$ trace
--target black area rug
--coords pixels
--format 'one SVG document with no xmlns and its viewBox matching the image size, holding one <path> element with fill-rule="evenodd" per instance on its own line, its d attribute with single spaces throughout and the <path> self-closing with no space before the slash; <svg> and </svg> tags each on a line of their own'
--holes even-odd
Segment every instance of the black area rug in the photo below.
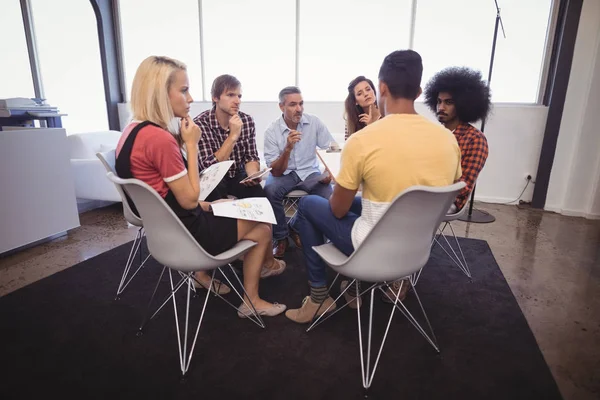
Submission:
<svg viewBox="0 0 600 400">
<path fill-rule="evenodd" d="M 242 320 L 221 300 L 211 296 L 187 379 L 181 382 L 172 304 L 151 321 L 141 337 L 136 336 L 136 331 L 161 269 L 154 261 L 144 268 L 118 301 L 113 300 L 130 247 L 126 244 L 1 298 L 0 299 L 0 357 L 3 371 L 0 375 L 0 398 L 5 399 L 36 399 L 50 397 L 89 399 L 363 399 L 358 345 L 356 312 L 347 308 L 311 332 L 282 316 L 264 319 L 268 327 L 264 330 L 247 320 Z M 419 294 L 435 331 L 442 352 L 437 353 L 400 313 L 396 315 L 368 397 L 377 399 L 561 399 L 560 393 L 522 313 L 485 241 L 463 239 L 461 243 L 473 272 L 472 283 L 436 248 L 418 283 Z M 261 293 L 264 298 L 297 308 L 308 290 L 301 253 L 296 249 L 287 254 L 288 269 L 284 274 L 261 282 Z M 390 306 L 377 300 L 375 308 L 374 344 L 379 344 Z M 193 322 L 197 320 L 204 296 L 193 299 Z M 412 292 L 405 302 L 411 311 L 417 311 L 415 297 Z M 169 283 L 165 274 L 159 293 L 165 295 Z"/>
</svg>

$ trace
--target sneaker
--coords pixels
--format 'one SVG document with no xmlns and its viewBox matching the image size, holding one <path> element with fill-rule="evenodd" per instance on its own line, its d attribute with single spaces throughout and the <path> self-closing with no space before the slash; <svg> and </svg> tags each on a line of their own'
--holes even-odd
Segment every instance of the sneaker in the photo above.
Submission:
<svg viewBox="0 0 600 400">
<path fill-rule="evenodd" d="M 274 259 L 274 264 L 276 264 L 275 266 L 267 267 L 268 266 L 263 266 L 261 270 L 260 277 L 261 279 L 265 278 L 282 274 L 286 268 L 286 262 L 282 260 Z"/>
<path fill-rule="evenodd" d="M 393 304 L 397 293 L 400 289 L 400 293 L 398 297 L 398 301 L 402 301 L 405 299 L 408 292 L 410 290 L 411 284 L 409 279 L 400 280 L 395 282 L 390 285 L 386 291 L 387 296 L 382 294 L 382 301 L 389 304 Z"/>
<path fill-rule="evenodd" d="M 356 309 L 362 305 L 362 300 L 360 296 L 356 297 L 353 296 L 349 294 L 349 290 L 345 292 L 344 293 L 344 298 L 349 307 L 353 309 Z M 350 281 L 345 280 L 341 282 L 340 287 L 340 291 L 343 292 L 348 285 Z"/>
<path fill-rule="evenodd" d="M 283 258 L 288 247 L 288 241 L 286 237 L 285 239 L 279 240 L 276 243 L 273 253 L 274 257 L 279 258 Z"/>
<path fill-rule="evenodd" d="M 310 296 L 306 296 L 303 301 L 301 308 L 297 309 L 291 309 L 286 311 L 285 315 L 291 320 L 298 323 L 306 323 L 311 322 L 314 316 L 320 316 L 326 312 L 331 312 L 336 309 L 336 305 L 334 301 L 331 297 L 327 297 L 322 304 L 322 305 L 319 309 L 319 303 L 315 303 L 311 300 Z M 315 315 L 317 309 L 320 311 Z"/>
</svg>

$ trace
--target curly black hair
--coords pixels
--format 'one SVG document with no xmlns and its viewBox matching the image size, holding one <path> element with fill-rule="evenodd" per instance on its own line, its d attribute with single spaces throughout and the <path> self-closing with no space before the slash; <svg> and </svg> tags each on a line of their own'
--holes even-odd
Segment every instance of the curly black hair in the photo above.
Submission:
<svg viewBox="0 0 600 400">
<path fill-rule="evenodd" d="M 472 123 L 486 118 L 491 108 L 491 95 L 490 90 L 486 82 L 482 78 L 481 72 L 465 67 L 449 67 L 439 72 L 427 83 L 424 94 L 425 96 L 425 104 L 435 113 L 437 113 L 437 100 L 439 92 L 447 92 L 451 94 L 455 104 L 457 115 L 460 121 L 468 123 Z"/>
</svg>

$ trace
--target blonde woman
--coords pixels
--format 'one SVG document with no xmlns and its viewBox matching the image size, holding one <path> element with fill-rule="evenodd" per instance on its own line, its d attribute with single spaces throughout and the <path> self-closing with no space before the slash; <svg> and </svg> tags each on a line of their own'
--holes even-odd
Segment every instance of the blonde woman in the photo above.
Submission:
<svg viewBox="0 0 600 400">
<path fill-rule="evenodd" d="M 189 116 L 190 104 L 193 100 L 190 94 L 186 66 L 182 62 L 166 57 L 150 56 L 141 63 L 134 78 L 131 97 L 133 120 L 124 130 L 117 147 L 116 172 L 123 178 L 132 177 L 144 181 L 159 193 L 202 247 L 209 253 L 215 255 L 229 249 L 239 240 L 246 239 L 258 243 L 244 256 L 244 285 L 248 300 L 252 301 L 256 309 L 261 315 L 274 316 L 283 312 L 286 307 L 280 304 L 267 302 L 259 297 L 258 291 L 262 268 L 268 270 L 270 275 L 281 273 L 285 268 L 285 263 L 273 259 L 271 248 L 271 225 L 258 222 L 217 217 L 210 212 L 210 203 L 197 201 L 200 193 L 198 163 L 198 144 L 201 134 L 200 129 Z M 179 142 L 187 148 L 187 164 L 182 155 L 178 141 L 168 129 L 175 117 L 179 119 Z M 211 278 L 205 273 L 197 273 L 196 278 L 204 287 L 208 287 Z M 250 314 L 248 307 L 243 304 L 238 308 L 238 316 L 243 317 Z"/>
</svg>

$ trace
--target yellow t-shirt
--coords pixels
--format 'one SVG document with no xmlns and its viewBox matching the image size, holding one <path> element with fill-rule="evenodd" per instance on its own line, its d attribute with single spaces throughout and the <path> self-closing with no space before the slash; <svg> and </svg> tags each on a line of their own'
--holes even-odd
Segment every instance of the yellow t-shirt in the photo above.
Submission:
<svg viewBox="0 0 600 400">
<path fill-rule="evenodd" d="M 444 186 L 452 184 L 461 177 L 460 150 L 456 140 L 450 131 L 418 114 L 391 114 L 353 134 L 345 144 L 341 157 L 341 167 L 336 183 L 349 190 L 357 190 L 362 183 L 362 213 L 352 227 L 352 241 L 355 248 L 361 243 L 395 197 L 404 190 L 414 185 L 435 186 Z"/>
</svg>

